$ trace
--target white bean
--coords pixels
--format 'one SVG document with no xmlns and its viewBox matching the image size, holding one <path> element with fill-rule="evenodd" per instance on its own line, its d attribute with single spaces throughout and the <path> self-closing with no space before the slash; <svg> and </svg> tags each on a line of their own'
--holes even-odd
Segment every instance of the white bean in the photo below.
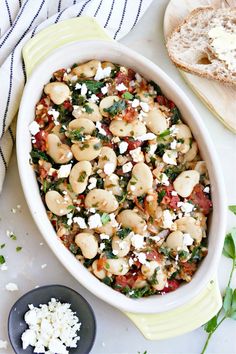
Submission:
<svg viewBox="0 0 236 354">
<path fill-rule="evenodd" d="M 106 163 L 110 163 L 110 167 L 111 167 L 109 170 L 110 174 L 114 172 L 116 168 L 117 164 L 117 158 L 115 153 L 113 149 L 109 147 L 102 147 L 99 157 L 98 163 L 98 167 L 101 169 L 104 169 L 104 165 L 105 167 Z M 105 170 L 104 171 L 106 174 Z"/>
<path fill-rule="evenodd" d="M 105 189 L 112 192 L 112 194 L 116 195 L 121 196 L 123 191 L 119 184 L 119 177 L 115 174 L 114 173 L 109 176 L 107 176 L 105 177 L 104 186 Z"/>
<path fill-rule="evenodd" d="M 146 134 L 146 128 L 145 124 L 137 120 L 132 121 L 134 122 L 128 123 L 123 120 L 112 120 L 110 124 L 109 129 L 112 133 L 114 135 L 120 137 L 132 136 L 133 137 L 138 137 L 143 135 Z"/>
<path fill-rule="evenodd" d="M 61 140 L 65 139 L 65 134 L 61 132 L 60 133 L 61 128 L 61 124 L 54 126 L 52 130 L 50 131 L 54 134 L 57 135 L 60 140 L 63 141 Z"/>
<path fill-rule="evenodd" d="M 109 222 L 104 225 L 95 229 L 96 232 L 101 234 L 102 233 L 103 233 L 109 236 L 112 236 L 113 234 L 116 230 L 116 228 L 114 227 L 112 222 Z"/>
<path fill-rule="evenodd" d="M 107 259 L 106 262 L 105 267 L 109 273 L 116 275 L 125 275 L 129 270 L 129 266 L 127 260 L 123 258 L 119 258 L 117 259 Z"/>
<path fill-rule="evenodd" d="M 98 260 L 95 260 L 92 265 L 92 270 L 95 276 L 100 279 L 102 280 L 103 279 L 106 277 L 106 270 L 104 269 L 99 269 L 98 271 L 98 264 L 97 266 Z"/>
<path fill-rule="evenodd" d="M 197 243 L 200 243 L 202 238 L 202 229 L 197 220 L 196 221 L 193 217 L 187 216 L 185 217 L 184 217 L 175 221 L 174 223 L 177 227 L 177 230 L 181 231 L 184 233 L 190 234 L 191 237 L 196 240 Z"/>
<path fill-rule="evenodd" d="M 67 98 L 69 98 L 70 93 L 70 89 L 69 88 L 65 83 L 59 82 L 50 82 L 52 83 L 48 83 L 44 88 L 44 90 L 45 94 L 49 95 L 50 99 L 56 104 L 59 105 L 63 103 Z"/>
<path fill-rule="evenodd" d="M 80 119 L 75 119 L 70 122 L 68 126 L 68 130 L 69 132 L 75 130 L 80 130 L 82 134 L 92 134 L 92 132 L 96 129 L 95 125 L 90 119 L 84 118 L 78 118 Z"/>
<path fill-rule="evenodd" d="M 45 201 L 48 208 L 52 213 L 58 216 L 62 216 L 67 214 L 71 212 L 70 211 L 68 208 L 68 206 L 73 205 L 72 200 L 69 195 L 66 195 L 62 196 L 59 192 L 51 190 L 52 191 L 48 191 L 45 196 Z"/>
<path fill-rule="evenodd" d="M 47 140 L 47 152 L 52 159 L 57 163 L 62 164 L 64 164 L 70 161 L 73 157 L 73 155 L 69 146 L 65 144 L 62 144 L 59 138 L 56 134 L 52 134 L 52 133 L 48 135 Z"/>
<path fill-rule="evenodd" d="M 188 152 L 184 155 L 184 161 L 182 162 L 186 163 L 184 162 L 189 162 L 193 160 L 194 160 L 194 159 L 197 155 L 198 151 L 198 147 L 196 142 L 193 142 L 191 147 Z"/>
<path fill-rule="evenodd" d="M 183 143 L 178 143 L 177 147 L 177 151 L 185 154 L 186 153 L 189 151 L 190 147 L 190 143 L 192 136 L 191 132 L 188 126 L 184 124 L 177 124 L 176 127 L 176 138 L 178 139 L 182 139 L 183 141 Z"/>
<path fill-rule="evenodd" d="M 82 64 L 81 64 L 72 69 L 72 73 L 78 76 L 79 77 L 83 77 L 90 78 L 94 76 L 95 76 L 96 73 L 99 65 L 100 61 L 96 60 L 92 60 L 86 63 Z"/>
<path fill-rule="evenodd" d="M 80 248 L 82 253 L 85 258 L 92 259 L 97 255 L 98 249 L 98 242 L 96 238 L 93 234 L 84 232 L 76 235 L 75 240 L 76 245 Z"/>
<path fill-rule="evenodd" d="M 129 253 L 131 245 L 130 237 L 128 236 L 124 238 L 126 239 L 121 240 L 118 236 L 114 236 L 112 239 L 112 247 L 113 251 L 115 251 L 118 253 L 114 253 L 119 257 L 123 257 L 127 255 Z"/>
<path fill-rule="evenodd" d="M 76 160 L 81 161 L 91 161 L 98 157 L 101 151 L 102 146 L 101 145 L 100 139 L 96 138 L 97 137 L 93 137 L 83 142 L 79 142 L 72 145 L 71 148 L 72 151 Z"/>
<path fill-rule="evenodd" d="M 150 169 L 145 163 L 141 162 L 135 165 L 132 170 L 132 175 L 131 179 L 128 184 L 127 190 L 134 196 L 140 196 L 147 193 L 148 191 L 152 189 L 153 179 L 153 177 Z"/>
<path fill-rule="evenodd" d="M 110 213 L 114 211 L 118 208 L 119 205 L 114 195 L 107 191 L 102 189 L 92 189 L 87 195 L 85 199 L 85 204 L 86 208 L 95 208 L 101 211 L 105 212 Z"/>
<path fill-rule="evenodd" d="M 104 117 L 109 117 L 109 113 L 103 110 L 106 109 L 112 106 L 114 103 L 119 101 L 121 99 L 117 96 L 109 96 L 104 98 L 101 101 L 99 106 L 100 112 Z"/>
<path fill-rule="evenodd" d="M 182 232 L 180 231 L 174 231 L 169 234 L 166 240 L 166 246 L 171 249 L 176 250 L 182 250 L 187 248 L 185 246 L 184 248 L 183 242 L 184 236 Z"/>
<path fill-rule="evenodd" d="M 88 161 L 80 161 L 74 165 L 70 173 L 69 177 L 69 181 L 71 185 L 73 191 L 78 194 L 82 193 L 86 189 L 88 181 L 88 179 L 91 174 L 92 170 L 92 166 L 90 162 Z"/>
<path fill-rule="evenodd" d="M 167 282 L 167 277 L 165 273 L 164 273 L 162 269 L 159 269 L 157 272 L 156 276 L 157 284 L 152 285 L 152 287 L 156 290 L 161 291 L 166 286 Z"/>
<path fill-rule="evenodd" d="M 185 198 L 191 195 L 192 192 L 194 187 L 198 184 L 200 179 L 200 175 L 198 171 L 192 170 L 188 170 L 180 173 L 173 183 L 174 187 L 174 188 L 179 195 L 184 198 Z"/>
<path fill-rule="evenodd" d="M 159 134 L 166 130 L 168 127 L 168 125 L 166 117 L 164 113 L 157 108 L 154 108 L 148 112 L 146 117 L 144 118 L 147 126 L 153 133 L 158 135 Z"/>
<path fill-rule="evenodd" d="M 93 111 L 89 112 L 91 113 L 84 111 L 84 108 L 80 106 L 78 106 L 73 110 L 72 115 L 77 119 L 85 118 L 90 120 L 94 122 L 100 121 L 102 118 L 102 116 L 96 103 L 90 102 L 85 105 Z"/>
<path fill-rule="evenodd" d="M 200 174 L 201 175 L 208 174 L 206 163 L 205 161 L 198 161 L 195 166 L 194 170 L 198 171 Z"/>
<path fill-rule="evenodd" d="M 147 263 L 149 264 L 148 265 L 144 264 L 142 265 L 141 270 L 142 274 L 147 278 L 148 278 L 148 279 L 152 277 L 154 273 L 157 268 L 158 267 L 160 266 L 158 262 L 156 261 L 151 261 Z"/>
<path fill-rule="evenodd" d="M 145 220 L 134 211 L 132 210 L 127 209 L 118 214 L 117 219 L 118 223 L 121 223 L 122 226 L 131 228 L 133 232 L 139 234 L 143 235 L 145 233 L 146 229 L 146 224 Z"/>
</svg>

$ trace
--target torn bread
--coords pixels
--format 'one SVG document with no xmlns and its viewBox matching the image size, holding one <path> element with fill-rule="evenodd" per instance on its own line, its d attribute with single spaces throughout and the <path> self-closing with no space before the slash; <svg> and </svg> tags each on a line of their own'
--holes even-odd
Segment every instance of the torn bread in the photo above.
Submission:
<svg viewBox="0 0 236 354">
<path fill-rule="evenodd" d="M 167 47 L 169 55 L 175 65 L 185 71 L 210 79 L 218 80 L 225 84 L 236 85 L 236 8 L 224 8 L 214 9 L 210 7 L 194 9 L 179 27 L 172 33 L 167 42 Z"/>
</svg>

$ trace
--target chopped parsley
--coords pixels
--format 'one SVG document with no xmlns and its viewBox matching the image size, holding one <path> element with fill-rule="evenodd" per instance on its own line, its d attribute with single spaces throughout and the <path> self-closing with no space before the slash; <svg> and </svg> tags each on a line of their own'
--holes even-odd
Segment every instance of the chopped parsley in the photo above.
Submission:
<svg viewBox="0 0 236 354">
<path fill-rule="evenodd" d="M 80 183 L 84 182 L 87 176 L 87 175 L 86 171 L 82 171 L 80 174 L 79 179 L 78 177 L 78 182 L 82 182 Z"/>
<path fill-rule="evenodd" d="M 5 257 L 2 255 L 0 255 L 0 264 L 4 264 L 6 261 L 5 262 Z"/>
<path fill-rule="evenodd" d="M 34 164 L 38 163 L 38 160 L 41 159 L 46 161 L 50 161 L 50 157 L 44 152 L 34 148 L 34 149 L 31 150 L 30 155 L 32 159 L 32 161 Z"/>
<path fill-rule="evenodd" d="M 181 115 L 179 109 L 177 107 L 173 107 L 175 108 L 171 109 L 172 116 L 171 117 L 171 122 L 173 125 L 178 123 L 181 118 Z"/>
<path fill-rule="evenodd" d="M 0 249 L 3 249 L 4 248 L 6 244 L 5 243 L 0 245 Z"/>
<path fill-rule="evenodd" d="M 160 157 L 162 157 L 164 154 L 167 147 L 166 144 L 162 144 L 162 142 L 160 145 L 159 143 L 155 152 L 157 156 L 158 155 Z"/>
<path fill-rule="evenodd" d="M 104 85 L 104 83 L 99 81 L 91 80 L 80 80 L 76 82 L 80 84 L 82 84 L 80 85 L 85 84 L 88 90 L 89 91 L 90 91 L 94 94 L 96 94 L 100 92 L 100 90 Z"/>
<path fill-rule="evenodd" d="M 84 106 L 86 113 L 92 114 L 90 113 L 94 112 L 94 108 L 93 110 L 88 104 L 85 104 Z"/>
<path fill-rule="evenodd" d="M 166 190 L 163 189 L 159 191 L 158 194 L 158 203 L 161 203 L 163 199 L 166 194 Z"/>
<path fill-rule="evenodd" d="M 182 168 L 178 166 L 168 166 L 165 170 L 164 172 L 170 180 L 171 181 L 175 180 L 178 175 L 182 172 Z"/>
<path fill-rule="evenodd" d="M 120 113 L 124 110 L 125 110 L 127 106 L 125 100 L 118 100 L 120 101 L 116 101 L 109 107 L 104 109 L 104 111 L 108 113 L 111 117 L 114 117 Z"/>
<path fill-rule="evenodd" d="M 16 239 L 17 241 L 17 239 L 16 235 L 12 233 L 11 235 L 10 233 L 10 238 L 15 241 Z"/>
<path fill-rule="evenodd" d="M 101 221 L 103 225 L 105 225 L 111 220 L 109 214 L 105 213 L 104 212 L 101 216 Z"/>
<path fill-rule="evenodd" d="M 159 134 L 158 138 L 163 138 L 170 135 L 170 129 L 167 129 L 165 130 L 161 133 Z"/>
<path fill-rule="evenodd" d="M 117 236 L 121 239 L 123 240 L 126 236 L 127 237 L 132 230 L 130 228 L 126 227 L 127 228 L 122 228 L 117 231 Z"/>
<path fill-rule="evenodd" d="M 16 252 L 20 252 L 22 249 L 22 247 L 21 246 L 17 246 L 16 248 Z"/>
<path fill-rule="evenodd" d="M 134 96 L 130 93 L 129 92 L 125 92 L 124 94 L 123 92 L 122 98 L 129 100 L 132 100 Z"/>
<path fill-rule="evenodd" d="M 82 141 L 83 141 L 84 137 L 84 136 L 85 135 L 81 134 L 84 129 L 82 126 L 81 128 L 69 131 L 69 137 L 71 140 Z"/>
</svg>

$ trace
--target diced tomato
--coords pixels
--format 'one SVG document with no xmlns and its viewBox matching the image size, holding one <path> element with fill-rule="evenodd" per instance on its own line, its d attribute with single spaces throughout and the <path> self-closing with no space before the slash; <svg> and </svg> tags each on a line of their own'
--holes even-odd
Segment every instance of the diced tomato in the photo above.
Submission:
<svg viewBox="0 0 236 354">
<path fill-rule="evenodd" d="M 181 267 L 183 272 L 188 275 L 191 276 L 194 274 L 197 268 L 197 264 L 196 263 L 182 262 L 181 263 Z"/>
<path fill-rule="evenodd" d="M 167 106 L 168 105 L 168 101 L 167 98 L 161 95 L 158 95 L 157 98 L 157 102 L 161 105 Z"/>
<path fill-rule="evenodd" d="M 41 180 L 43 180 L 47 177 L 48 173 L 48 172 L 44 167 L 40 166 L 39 167 L 39 175 Z"/>
<path fill-rule="evenodd" d="M 127 87 L 129 92 L 133 92 L 134 88 L 128 85 L 131 83 L 129 82 L 133 80 L 135 75 L 134 71 L 130 69 L 129 71 L 128 69 L 128 74 L 126 74 L 120 71 L 116 74 L 115 81 L 116 86 L 122 83 Z M 122 93 L 121 94 L 126 91 L 122 91 L 118 93 Z"/>
<path fill-rule="evenodd" d="M 201 212 L 205 215 L 209 214 L 212 208 L 212 201 L 210 200 L 208 195 L 203 191 L 204 187 L 200 184 L 197 184 L 194 188 L 192 193 L 188 199 L 193 202 L 194 205 L 199 208 Z"/>
<path fill-rule="evenodd" d="M 168 108 L 170 109 L 174 109 L 176 106 L 174 102 L 170 100 L 168 100 Z"/>
<path fill-rule="evenodd" d="M 143 142 L 138 140 L 134 140 L 127 137 L 126 138 L 125 136 L 124 141 L 128 143 L 128 147 L 127 150 L 129 151 L 137 148 L 141 146 L 142 146 Z"/>
<path fill-rule="evenodd" d="M 129 272 L 125 275 L 116 276 L 116 280 L 115 281 L 117 286 L 118 284 L 121 288 L 125 288 L 127 285 L 130 288 L 132 288 L 137 280 L 143 278 L 142 275 L 136 272 L 134 274 L 131 272 Z"/>
<path fill-rule="evenodd" d="M 69 111 L 72 111 L 73 108 L 71 102 L 68 100 L 67 100 L 63 102 L 63 107 Z"/>
<path fill-rule="evenodd" d="M 60 69 L 53 73 L 53 75 L 56 79 L 58 81 L 63 81 L 63 78 L 66 71 L 63 67 L 62 69 Z"/>
<path fill-rule="evenodd" d="M 126 110 L 125 113 L 124 117 L 123 115 L 123 120 L 125 120 L 127 122 L 131 122 L 135 120 L 138 114 L 138 113 L 134 108 L 129 106 Z"/>
<path fill-rule="evenodd" d="M 47 145 L 46 147 L 47 143 L 47 137 L 48 133 L 41 129 L 35 136 L 34 135 L 36 142 L 32 145 L 39 150 L 44 151 L 46 151 Z"/>
<path fill-rule="evenodd" d="M 80 202 L 79 205 L 80 207 L 84 207 L 85 206 L 84 202 L 85 198 L 85 195 L 83 194 L 81 194 L 77 196 L 77 198 Z"/>
<path fill-rule="evenodd" d="M 174 291 L 180 286 L 180 282 L 178 280 L 174 279 L 166 281 L 168 282 L 168 286 L 164 287 L 161 291 L 162 294 L 168 293 Z"/>
<path fill-rule="evenodd" d="M 160 193 L 161 191 L 165 191 L 165 194 L 160 204 L 165 205 L 169 207 L 174 210 L 177 209 L 177 205 L 180 200 L 179 196 L 172 196 L 171 192 L 174 190 L 173 186 L 171 185 L 167 186 L 161 186 L 157 187 L 157 192 Z"/>
<path fill-rule="evenodd" d="M 104 267 L 106 263 L 106 258 L 99 258 L 97 261 L 97 267 L 98 271 L 101 271 Z"/>
<path fill-rule="evenodd" d="M 161 261 L 163 257 L 163 256 L 154 249 L 150 251 L 147 251 L 146 254 L 146 259 L 150 261 L 156 260 L 154 261 Z"/>
</svg>

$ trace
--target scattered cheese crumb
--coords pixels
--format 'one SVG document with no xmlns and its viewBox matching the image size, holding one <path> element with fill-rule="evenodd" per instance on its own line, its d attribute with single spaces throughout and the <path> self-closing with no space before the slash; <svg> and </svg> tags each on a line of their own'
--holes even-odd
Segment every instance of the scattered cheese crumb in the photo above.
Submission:
<svg viewBox="0 0 236 354">
<path fill-rule="evenodd" d="M 13 283 L 9 283 L 5 286 L 6 290 L 13 292 L 14 291 L 18 291 L 19 290 L 17 284 Z"/>
<path fill-rule="evenodd" d="M 103 135 L 107 135 L 106 131 L 102 128 L 102 124 L 98 121 L 97 123 L 96 121 L 96 128 L 98 129 L 99 133 Z"/>
<path fill-rule="evenodd" d="M 143 135 L 136 138 L 136 140 L 138 140 L 143 141 L 156 139 L 156 135 L 152 133 L 147 133 Z"/>
<path fill-rule="evenodd" d="M 140 103 L 139 99 L 134 99 L 132 102 L 132 106 L 133 108 L 137 108 L 140 104 Z"/>
<path fill-rule="evenodd" d="M 102 225 L 101 218 L 99 214 L 97 213 L 93 215 L 91 215 L 88 219 L 88 224 L 91 229 L 95 228 L 103 226 Z"/>
<path fill-rule="evenodd" d="M 162 155 L 163 162 L 165 162 L 167 164 L 173 165 L 177 165 L 177 161 L 176 160 L 178 156 L 178 155 L 177 151 L 173 150 L 166 150 L 163 156 Z"/>
<path fill-rule="evenodd" d="M 115 166 L 112 162 L 106 162 L 104 166 L 104 173 L 109 176 L 114 172 Z"/>
<path fill-rule="evenodd" d="M 97 179 L 95 177 L 91 177 L 90 179 L 89 177 L 89 183 L 90 183 L 87 188 L 90 190 L 94 189 L 95 188 L 97 183 Z"/>
<path fill-rule="evenodd" d="M 127 90 L 127 87 L 122 83 L 121 83 L 117 85 L 116 88 L 117 91 L 123 91 Z"/>
<path fill-rule="evenodd" d="M 66 164 L 68 165 L 64 165 L 60 166 L 60 167 L 58 171 L 58 178 L 67 178 L 69 176 L 72 166 L 72 164 Z"/>
<path fill-rule="evenodd" d="M 81 96 L 86 96 L 88 90 L 87 87 L 85 83 L 83 83 L 81 87 Z"/>
<path fill-rule="evenodd" d="M 144 236 L 137 234 L 133 234 L 131 237 L 131 244 L 135 247 L 133 248 L 139 249 L 143 247 L 144 247 L 145 242 L 144 241 Z"/>
<path fill-rule="evenodd" d="M 30 123 L 29 128 L 30 133 L 34 136 L 40 131 L 40 127 L 39 124 L 35 121 L 34 121 Z"/>
<path fill-rule="evenodd" d="M 177 206 L 181 208 L 181 210 L 185 213 L 189 213 L 193 211 L 194 207 L 195 206 L 191 203 L 185 202 L 179 202 L 178 201 Z"/>
<path fill-rule="evenodd" d="M 85 219 L 81 217 L 74 217 L 73 220 L 73 222 L 78 224 L 81 229 L 86 229 L 87 227 L 86 222 L 85 224 Z"/>
<path fill-rule="evenodd" d="M 130 155 L 131 155 L 134 162 L 143 162 L 144 160 L 144 155 L 142 151 L 141 152 L 141 147 L 139 147 L 130 151 Z"/>
<path fill-rule="evenodd" d="M 211 187 L 207 186 L 202 190 L 206 193 L 210 193 L 210 188 Z"/>
<path fill-rule="evenodd" d="M 121 143 L 120 141 L 119 148 L 120 154 L 122 154 L 127 151 L 128 145 L 128 143 L 124 141 L 122 141 Z"/>
<path fill-rule="evenodd" d="M 192 237 L 191 238 L 190 234 L 186 233 L 183 235 L 183 245 L 186 246 L 190 246 L 192 245 L 194 241 Z"/>
<path fill-rule="evenodd" d="M 127 163 L 122 166 L 122 169 L 125 174 L 126 173 L 131 171 L 133 167 L 132 163 L 130 162 Z"/>
<path fill-rule="evenodd" d="M 168 210 L 164 210 L 163 213 L 163 228 L 171 228 L 171 227 L 173 223 L 173 217 L 170 211 Z"/>
<path fill-rule="evenodd" d="M 140 102 L 140 105 L 142 109 L 145 113 L 149 112 L 150 109 L 148 103 L 144 102 Z"/>
<path fill-rule="evenodd" d="M 100 64 L 99 62 L 96 74 L 94 77 L 94 80 L 98 81 L 110 76 L 111 71 L 111 67 L 107 67 L 103 69 L 101 66 L 101 62 Z"/>
</svg>

